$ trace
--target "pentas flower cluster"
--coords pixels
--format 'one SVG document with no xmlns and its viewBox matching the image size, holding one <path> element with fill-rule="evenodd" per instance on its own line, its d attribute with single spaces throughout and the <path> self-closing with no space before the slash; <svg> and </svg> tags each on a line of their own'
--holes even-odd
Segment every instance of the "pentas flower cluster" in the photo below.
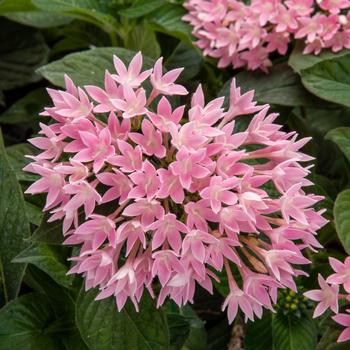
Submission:
<svg viewBox="0 0 350 350">
<path fill-rule="evenodd" d="M 334 272 L 334 273 L 325 280 L 320 273 L 318 279 L 319 285 L 321 289 L 313 290 L 307 292 L 303 294 L 310 299 L 319 302 L 315 309 L 313 317 L 318 317 L 330 308 L 335 315 L 331 318 L 339 324 L 345 327 L 338 339 L 338 342 L 342 342 L 350 340 L 350 309 L 346 309 L 344 313 L 339 313 L 339 300 L 350 300 L 350 257 L 347 257 L 343 263 L 337 259 L 330 257 L 329 262 Z M 339 293 L 343 291 L 343 294 Z"/>
<path fill-rule="evenodd" d="M 114 57 L 116 73 L 105 72 L 105 88 L 94 86 L 76 87 L 66 75 L 66 91 L 48 89 L 54 105 L 45 109 L 43 115 L 52 117 L 54 123 L 47 125 L 41 124 L 40 136 L 28 140 L 42 151 L 26 169 L 42 176 L 25 191 L 30 194 L 47 193 L 45 210 L 51 214 L 49 221 L 62 220 L 65 244 L 81 246 L 79 255 L 71 258 L 75 264 L 70 272 L 84 275 L 86 289 L 99 287 L 98 300 L 114 295 L 119 311 L 129 297 L 137 309 L 145 287 L 160 307 L 168 296 L 180 306 L 193 301 L 196 286 L 200 286 L 211 292 L 220 272 L 227 275 L 230 290 L 222 309 L 228 308 L 229 321 L 233 321 L 239 307 L 248 319 L 262 316 L 263 308 L 272 310 L 277 298 L 278 287 L 297 290 L 293 278 L 305 274 L 296 266 L 310 263 L 303 255 L 304 249 L 321 247 L 315 237 L 316 231 L 327 222 L 313 206 L 321 197 L 303 192 L 303 187 L 312 184 L 307 178 L 309 167 L 300 165 L 312 158 L 299 151 L 309 139 L 298 140 L 294 132 L 286 133 L 274 121 L 278 115 L 268 113 L 269 105 L 255 105 L 252 91 L 243 94 L 232 80 L 228 110 L 223 109 L 224 96 L 206 103 L 200 84 L 193 95 L 188 110 L 183 106 L 173 106 L 171 96 L 187 94 L 186 88 L 174 82 L 183 69 L 176 69 L 163 73 L 161 58 L 156 61 L 153 69 L 142 71 L 142 55 L 138 53 L 127 68 L 118 57 Z M 253 116 L 245 131 L 235 132 L 236 118 Z M 149 94 L 144 86 L 152 87 Z M 152 290 L 156 283 L 158 293 Z"/>
<path fill-rule="evenodd" d="M 229 0 L 187 0 L 184 5 L 189 13 L 182 18 L 193 26 L 193 34 L 198 39 L 197 46 L 202 49 L 204 54 L 219 59 L 218 66 L 223 67 L 231 65 L 235 68 L 246 67 L 250 70 L 261 69 L 265 71 L 271 64 L 269 57 L 272 53 L 277 52 L 281 55 L 286 55 L 289 43 L 294 39 L 302 39 L 305 43 L 304 54 L 314 53 L 318 55 L 325 47 L 337 52 L 344 48 L 350 49 L 350 14 L 342 14 L 350 8 L 350 0 L 253 0 L 247 5 L 243 1 Z"/>
</svg>

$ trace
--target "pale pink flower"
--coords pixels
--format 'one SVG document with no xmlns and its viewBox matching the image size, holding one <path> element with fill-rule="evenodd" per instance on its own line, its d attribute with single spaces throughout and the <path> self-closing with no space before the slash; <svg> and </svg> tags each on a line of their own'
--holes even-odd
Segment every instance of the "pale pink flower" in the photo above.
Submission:
<svg viewBox="0 0 350 350">
<path fill-rule="evenodd" d="M 69 181 L 70 183 L 79 182 L 89 176 L 89 170 L 87 166 L 80 162 L 73 160 L 75 159 L 70 159 L 69 164 L 63 165 L 64 164 L 59 164 L 54 167 L 54 170 L 61 174 L 67 175 L 71 175 L 69 177 Z"/>
<path fill-rule="evenodd" d="M 283 216 L 287 223 L 289 223 L 291 218 L 292 218 L 303 224 L 307 225 L 308 223 L 307 219 L 304 213 L 304 209 L 309 207 L 315 204 L 319 199 L 311 196 L 304 195 L 300 190 L 302 186 L 300 182 L 290 187 L 283 195 L 280 200 L 281 208 L 281 212 Z"/>
<path fill-rule="evenodd" d="M 132 187 L 132 183 L 128 177 L 124 174 L 116 169 L 113 169 L 113 172 L 106 172 L 97 174 L 97 178 L 101 183 L 110 187 L 102 196 L 102 203 L 109 202 L 113 200 L 118 199 L 120 204 L 124 203 L 127 199 L 130 191 Z"/>
<path fill-rule="evenodd" d="M 66 144 L 63 140 L 64 140 L 65 136 L 61 134 L 57 136 L 50 126 L 46 125 L 42 123 L 39 123 L 41 130 L 38 134 L 42 134 L 46 137 L 37 137 L 29 139 L 28 140 L 31 144 L 40 149 L 45 151 L 36 156 L 37 159 L 51 159 L 55 161 L 59 158 Z"/>
<path fill-rule="evenodd" d="M 166 150 L 162 143 L 162 136 L 160 132 L 154 128 L 153 124 L 149 121 L 145 119 L 142 123 L 141 128 L 143 134 L 134 132 L 129 133 L 129 138 L 137 144 L 140 145 L 143 151 L 146 155 L 150 156 L 154 155 L 159 158 L 163 158 L 165 156 Z"/>
<path fill-rule="evenodd" d="M 171 250 L 162 250 L 156 252 L 152 255 L 154 262 L 152 268 L 152 273 L 153 277 L 157 276 L 163 288 L 169 280 L 173 272 L 182 273 L 184 272 L 184 268 L 178 259 L 176 254 Z"/>
<path fill-rule="evenodd" d="M 160 185 L 160 181 L 158 175 L 154 166 L 147 159 L 143 164 L 142 171 L 137 171 L 133 173 L 129 176 L 131 180 L 135 185 L 128 194 L 128 198 L 141 198 L 145 196 L 149 199 L 154 198 L 158 191 Z"/>
<path fill-rule="evenodd" d="M 157 114 L 150 111 L 147 114 L 150 119 L 155 126 L 162 132 L 169 132 L 170 130 L 169 126 L 173 124 L 178 125 L 183 115 L 185 106 L 180 106 L 172 111 L 171 105 L 164 95 L 160 100 L 157 106 Z"/>
<path fill-rule="evenodd" d="M 332 319 L 339 324 L 345 327 L 346 327 L 339 336 L 337 341 L 340 342 L 348 341 L 350 338 L 350 314 L 348 314 L 340 313 L 332 317 Z M 347 310 L 348 312 L 350 311 L 348 310 Z"/>
<path fill-rule="evenodd" d="M 185 95 L 189 92 L 181 85 L 174 83 L 184 68 L 179 68 L 172 70 L 168 72 L 163 75 L 163 68 L 162 70 L 163 62 L 163 58 L 159 58 L 154 65 L 154 69 L 151 75 L 150 80 L 152 85 L 156 92 L 160 93 L 164 95 Z"/>
<path fill-rule="evenodd" d="M 117 140 L 117 144 L 121 155 L 116 155 L 109 158 L 108 161 L 112 164 L 121 167 L 121 171 L 129 173 L 137 170 L 142 170 L 142 151 L 140 146 L 137 146 L 134 148 L 128 143 L 122 140 Z"/>
<path fill-rule="evenodd" d="M 107 238 L 111 246 L 114 247 L 116 246 L 116 238 L 115 225 L 114 221 L 102 215 L 92 214 L 89 220 L 80 225 L 73 233 L 85 241 L 88 239 L 91 243 L 92 250 L 94 251 L 100 247 L 104 243 Z"/>
<path fill-rule="evenodd" d="M 237 201 L 237 195 L 230 190 L 234 189 L 238 185 L 238 180 L 234 178 L 230 179 L 223 180 L 221 176 L 212 176 L 210 182 L 209 186 L 202 190 L 200 194 L 202 198 L 210 200 L 212 211 L 217 214 L 221 209 L 223 203 L 227 205 L 234 205 Z"/>
<path fill-rule="evenodd" d="M 123 118 L 131 118 L 139 115 L 143 115 L 147 113 L 146 104 L 146 100 L 145 89 L 141 88 L 135 92 L 132 88 L 126 85 L 123 90 L 124 99 L 112 99 L 111 102 L 115 108 L 123 112 Z"/>
<path fill-rule="evenodd" d="M 206 156 L 205 150 L 201 150 L 195 153 L 191 153 L 184 148 L 181 148 L 178 152 L 176 156 L 176 161 L 170 165 L 170 169 L 174 175 L 179 176 L 179 180 L 182 186 L 187 189 L 191 186 L 192 178 L 197 178 L 199 179 L 208 176 L 211 172 L 204 166 L 200 164 Z"/>
<path fill-rule="evenodd" d="M 36 164 L 30 164 L 24 169 L 26 170 L 38 174 L 43 178 L 41 178 L 28 187 L 25 193 L 34 194 L 43 193 L 47 193 L 45 208 L 48 208 L 54 205 L 61 203 L 64 198 L 64 193 L 62 190 L 63 186 L 65 185 L 64 176 L 58 172 L 52 169 Z"/>
<path fill-rule="evenodd" d="M 179 204 L 183 202 L 185 196 L 183 187 L 180 182 L 179 176 L 173 174 L 172 171 L 164 169 L 158 169 L 157 172 L 160 178 L 161 182 L 160 188 L 157 197 L 160 198 L 167 198 L 169 195 L 174 202 Z"/>
<path fill-rule="evenodd" d="M 344 288 L 347 293 L 350 293 L 350 257 L 347 257 L 343 263 L 336 259 L 330 256 L 329 261 L 329 262 L 335 273 L 329 276 L 326 280 L 327 284 L 328 283 L 339 285 L 341 284 L 345 287 Z"/>
<path fill-rule="evenodd" d="M 131 126 L 130 119 L 124 119 L 120 122 L 118 118 L 115 114 L 115 113 L 111 112 L 108 118 L 108 129 L 111 135 L 113 143 L 114 142 L 115 142 L 119 139 L 125 141 L 128 137 L 131 130 Z"/>
<path fill-rule="evenodd" d="M 55 112 L 56 113 L 63 117 L 76 120 L 78 119 L 87 117 L 92 112 L 93 106 L 89 100 L 86 94 L 82 89 L 78 88 L 78 96 L 75 96 L 67 92 L 60 91 L 60 95 L 62 98 L 63 105 L 56 109 Z"/>
<path fill-rule="evenodd" d="M 319 302 L 319 303 L 315 309 L 313 316 L 314 318 L 319 316 L 325 312 L 329 307 L 333 312 L 338 313 L 338 295 L 339 287 L 336 285 L 328 285 L 320 273 L 318 276 L 318 281 L 321 289 L 316 290 L 312 290 L 304 293 L 305 296 L 310 299 Z"/>
<path fill-rule="evenodd" d="M 83 204 L 84 210 L 87 217 L 91 215 L 95 208 L 96 203 L 101 203 L 102 199 L 101 197 L 94 187 L 90 185 L 87 181 L 83 180 L 78 184 L 68 184 L 64 186 L 64 190 L 66 194 L 73 195 L 71 199 L 64 205 L 64 211 L 68 213 L 77 211 Z"/>
<path fill-rule="evenodd" d="M 69 270 L 67 274 L 83 273 L 85 279 L 85 290 L 97 287 L 98 285 L 107 283 L 111 275 L 115 274 L 115 267 L 114 262 L 115 256 L 115 252 L 114 248 L 110 247 L 106 247 L 102 249 L 95 251 L 87 251 L 83 253 L 79 256 L 70 258 L 70 260 L 77 262 L 77 264 Z"/>
<path fill-rule="evenodd" d="M 142 82 L 148 78 L 152 71 L 152 69 L 142 72 L 141 73 L 142 65 L 142 55 L 140 51 L 133 57 L 127 69 L 123 62 L 118 56 L 114 55 L 113 58 L 114 66 L 118 74 L 112 74 L 112 78 L 120 84 L 124 86 L 128 86 L 132 88 L 138 88 Z"/>
<path fill-rule="evenodd" d="M 181 222 L 177 220 L 175 214 L 168 213 L 162 218 L 156 221 L 149 226 L 148 225 L 148 230 L 153 230 L 154 234 L 152 240 L 152 250 L 159 248 L 166 240 L 175 253 L 179 253 L 181 246 L 182 242 L 181 233 L 187 233 L 189 228 Z"/>
<path fill-rule="evenodd" d="M 82 142 L 85 146 L 72 158 L 75 160 L 81 162 L 86 162 L 93 161 L 93 169 L 95 173 L 99 172 L 105 163 L 107 159 L 115 154 L 115 150 L 111 143 L 111 137 L 110 133 L 108 129 L 104 129 L 97 135 L 96 135 L 86 131 L 82 131 L 79 133 Z"/>
<path fill-rule="evenodd" d="M 203 263 L 206 257 L 206 247 L 203 243 L 209 244 L 213 244 L 217 243 L 217 238 L 203 231 L 197 230 L 193 230 L 186 234 L 182 244 L 183 254 L 186 254 L 189 250 L 193 255 L 196 260 Z"/>
<path fill-rule="evenodd" d="M 226 298 L 222 307 L 223 312 L 227 307 L 227 312 L 229 323 L 232 323 L 236 316 L 239 308 L 242 310 L 246 318 L 250 320 L 254 320 L 254 314 L 252 306 L 252 298 L 237 287 L 231 289 L 229 294 Z"/>
<path fill-rule="evenodd" d="M 118 86 L 113 79 L 110 73 L 107 70 L 105 73 L 105 80 L 104 84 L 105 90 L 99 87 L 91 85 L 85 86 L 85 88 L 88 93 L 93 99 L 99 103 L 98 105 L 93 108 L 94 112 L 99 113 L 104 113 L 116 110 L 111 101 L 113 99 L 123 99 L 123 85 Z"/>
<path fill-rule="evenodd" d="M 156 200 L 149 200 L 141 198 L 136 200 L 135 202 L 127 206 L 123 211 L 123 215 L 131 217 L 139 217 L 143 228 L 148 228 L 148 226 L 152 224 L 155 220 L 163 219 L 162 218 L 164 214 L 164 210 L 160 203 Z"/>
<path fill-rule="evenodd" d="M 306 16 L 310 15 L 313 11 L 314 0 L 288 0 L 284 2 L 289 9 L 293 9 L 299 16 Z"/>
<path fill-rule="evenodd" d="M 126 242 L 126 255 L 127 257 L 134 246 L 136 242 L 140 242 L 145 249 L 146 243 L 145 232 L 139 220 L 131 220 L 123 223 L 118 227 L 116 232 L 117 244 Z"/>
<path fill-rule="evenodd" d="M 186 224 L 191 229 L 195 227 L 200 230 L 204 231 L 208 231 L 208 221 L 213 222 L 218 222 L 219 218 L 217 214 L 212 211 L 210 207 L 210 200 L 202 199 L 196 202 L 190 202 L 185 205 L 184 209 L 187 215 L 187 219 Z"/>
</svg>

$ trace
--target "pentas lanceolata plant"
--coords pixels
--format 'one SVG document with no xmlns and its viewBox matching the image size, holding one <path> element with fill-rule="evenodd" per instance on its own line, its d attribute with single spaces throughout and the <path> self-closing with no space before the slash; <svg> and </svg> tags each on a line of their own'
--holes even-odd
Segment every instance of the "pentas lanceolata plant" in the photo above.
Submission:
<svg viewBox="0 0 350 350">
<path fill-rule="evenodd" d="M 314 53 L 318 55 L 325 47 L 337 52 L 344 48 L 350 49 L 350 14 L 346 13 L 350 6 L 350 0 L 290 0 L 286 1 L 276 0 L 252 0 L 250 4 L 246 4 L 242 1 L 230 0 L 187 0 L 184 5 L 189 13 L 182 18 L 193 26 L 193 34 L 198 39 L 197 46 L 203 50 L 204 54 L 219 59 L 218 66 L 223 67 L 231 65 L 235 68 L 246 66 L 249 70 L 261 69 L 265 71 L 271 64 L 269 57 L 272 53 L 277 52 L 281 55 L 286 55 L 289 43 L 294 39 L 302 39 L 305 43 L 304 54 Z"/>
<path fill-rule="evenodd" d="M 314 318 L 321 315 L 330 308 L 336 315 L 331 318 L 341 325 L 346 327 L 339 336 L 338 341 L 339 342 L 350 340 L 350 309 L 345 309 L 346 313 L 339 313 L 339 300 L 350 300 L 350 257 L 347 257 L 343 263 L 337 259 L 330 257 L 329 262 L 334 272 L 334 273 L 325 280 L 320 273 L 318 279 L 319 285 L 321 289 L 311 290 L 303 294 L 310 299 L 319 302 L 314 312 Z M 341 287 L 344 293 L 339 293 Z"/>
<path fill-rule="evenodd" d="M 105 72 L 105 89 L 94 86 L 76 87 L 66 75 L 66 91 L 48 89 L 54 105 L 45 109 L 43 115 L 51 117 L 54 122 L 48 125 L 41 124 L 40 136 L 28 141 L 43 151 L 25 169 L 41 176 L 26 192 L 32 194 L 47 193 L 45 210 L 51 214 L 49 221 L 62 219 L 65 244 L 81 246 L 79 255 L 70 259 L 76 263 L 70 272 L 84 275 L 86 289 L 99 287 L 98 299 L 115 296 L 118 309 L 122 309 L 128 297 L 137 308 L 145 287 L 154 298 L 153 286 L 157 285 L 158 307 L 169 297 L 180 306 L 193 301 L 196 284 L 212 292 L 212 280 L 220 282 L 219 274 L 222 270 L 227 276 L 230 291 L 222 308 L 228 308 L 228 317 L 231 322 L 240 308 L 248 319 L 262 316 L 263 308 L 273 309 L 279 287 L 297 290 L 293 277 L 306 274 L 296 266 L 311 263 L 303 254 L 304 249 L 321 247 L 315 237 L 316 231 L 327 222 L 312 206 L 322 198 L 305 192 L 302 187 L 312 185 L 306 178 L 310 168 L 301 164 L 312 159 L 300 151 L 309 139 L 298 140 L 295 132 L 285 133 L 274 121 L 278 114 L 268 114 L 269 105 L 260 106 L 253 102 L 253 91 L 243 94 L 232 80 L 228 110 L 223 109 L 224 96 L 205 103 L 202 87 L 198 86 L 186 111 L 184 106 L 174 106 L 172 96 L 188 94 L 186 89 L 175 82 L 183 68 L 163 73 L 162 58 L 157 60 L 152 70 L 141 71 L 143 57 L 138 53 L 127 68 L 118 57 L 114 57 L 116 73 Z M 244 131 L 235 132 L 236 119 L 254 115 Z M 148 80 L 152 89 L 148 94 L 143 85 Z M 274 188 L 274 195 L 269 195 L 267 188 Z"/>
</svg>

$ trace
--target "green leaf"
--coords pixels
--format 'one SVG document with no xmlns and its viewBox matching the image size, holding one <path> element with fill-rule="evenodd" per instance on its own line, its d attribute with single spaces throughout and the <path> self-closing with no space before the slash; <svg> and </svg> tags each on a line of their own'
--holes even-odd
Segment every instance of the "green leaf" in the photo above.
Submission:
<svg viewBox="0 0 350 350">
<path fill-rule="evenodd" d="M 54 333 L 60 332 L 60 325 L 55 323 L 55 315 L 47 299 L 44 294 L 36 293 L 31 293 L 20 297 L 9 303 L 0 310 L 0 348 L 3 350 L 13 350 L 17 349 L 26 350 L 42 349 L 49 350 L 62 350 L 62 345 L 60 341 L 60 336 Z"/>
<path fill-rule="evenodd" d="M 190 331 L 190 327 L 188 322 L 185 317 L 178 313 L 167 313 L 167 321 L 169 329 L 170 337 L 170 347 L 172 350 L 181 349 L 189 335 Z"/>
<path fill-rule="evenodd" d="M 43 0 L 32 0 L 33 4 L 38 8 L 44 11 L 58 13 L 62 15 L 65 15 L 80 19 L 97 25 L 104 29 L 108 32 L 115 32 L 118 27 L 118 23 L 111 13 L 107 1 L 91 0 L 49 0 L 51 1 Z"/>
<path fill-rule="evenodd" d="M 82 289 L 78 297 L 76 307 L 76 321 L 81 334 L 83 338 L 90 350 L 108 350 L 113 349 L 124 350 L 136 350 L 157 349 L 161 350 L 169 348 L 169 338 L 167 322 L 161 310 L 156 309 L 153 301 L 146 295 L 143 296 L 140 304 L 140 311 L 136 312 L 133 305 L 128 301 L 122 311 L 118 313 L 114 298 L 110 298 L 99 301 L 94 300 L 97 294 L 96 290 L 91 290 L 86 292 Z"/>
<path fill-rule="evenodd" d="M 253 322 L 249 322 L 246 327 L 245 340 L 245 350 L 273 350 L 273 345 L 272 322 L 272 316 L 271 312 L 265 312 L 262 318 L 258 319 Z"/>
<path fill-rule="evenodd" d="M 82 52 L 70 54 L 59 60 L 42 67 L 38 71 L 39 73 L 52 83 L 60 87 L 64 87 L 64 73 L 68 74 L 76 84 L 81 86 L 94 84 L 103 87 L 104 81 L 104 74 L 106 69 L 112 72 L 115 70 L 113 63 L 113 55 L 118 55 L 119 58 L 126 63 L 130 62 L 130 61 L 136 53 L 132 51 L 121 48 L 113 48 L 97 48 Z M 147 57 L 143 57 L 144 63 L 143 69 L 150 69 L 153 65 L 153 60 Z"/>
<path fill-rule="evenodd" d="M 339 343 L 337 343 L 337 340 L 341 332 L 340 329 L 329 327 L 327 327 L 325 331 L 322 336 L 322 337 L 317 346 L 316 350 L 348 350 L 350 345 L 350 341 Z"/>
<path fill-rule="evenodd" d="M 337 53 L 334 53 L 329 50 L 324 50 L 318 55 L 309 54 L 307 55 L 303 54 L 304 45 L 302 42 L 298 42 L 291 54 L 289 58 L 288 63 L 293 69 L 296 73 L 300 73 L 303 70 L 311 67 L 318 63 L 323 61 L 332 59 L 350 54 L 348 50 L 343 50 Z"/>
<path fill-rule="evenodd" d="M 35 205 L 27 201 L 25 203 L 26 208 L 26 212 L 28 219 L 30 223 L 35 225 L 38 226 L 41 224 L 43 216 L 43 213 L 41 209 Z"/>
<path fill-rule="evenodd" d="M 334 207 L 334 215 L 336 230 L 344 248 L 347 253 L 350 254 L 350 191 L 349 189 L 342 192 L 337 196 Z"/>
<path fill-rule="evenodd" d="M 149 15 L 149 22 L 153 28 L 157 31 L 173 36 L 190 45 L 192 45 L 191 28 L 189 25 L 182 20 L 183 15 L 187 13 L 181 5 L 167 3 Z"/>
<path fill-rule="evenodd" d="M 39 11 L 28 11 L 24 12 L 14 12 L 4 13 L 3 15 L 7 18 L 13 21 L 29 26 L 36 28 L 48 28 L 66 25 L 71 22 L 70 18 L 47 12 Z"/>
<path fill-rule="evenodd" d="M 330 102 L 337 103 L 350 107 L 350 55 L 346 55 L 332 60 L 326 60 L 314 65 L 308 69 L 302 70 L 301 75 L 303 84 L 310 92 L 319 97 Z"/>
<path fill-rule="evenodd" d="M 69 287 L 72 285 L 73 277 L 70 275 L 66 275 L 68 269 L 64 263 L 65 259 L 62 255 L 62 247 L 56 247 L 51 245 L 43 244 L 36 244 L 29 247 L 16 256 L 13 260 L 13 262 L 18 263 L 29 263 L 34 265 L 48 274 L 53 279 L 58 283 L 65 287 Z"/>
<path fill-rule="evenodd" d="M 3 17 L 0 23 L 0 74 L 1 78 L 0 83 L 0 90 L 9 90 L 26 84 L 38 80 L 39 76 L 35 75 L 35 70 L 46 62 L 48 54 L 48 48 L 41 33 L 35 29 L 24 26 L 8 20 Z"/>
<path fill-rule="evenodd" d="M 126 9 L 122 10 L 121 9 L 118 13 L 123 16 L 130 18 L 137 18 L 152 12 L 162 6 L 165 2 L 164 0 L 137 0 L 139 1 L 134 1 L 134 4 L 130 7 Z"/>
<path fill-rule="evenodd" d="M 305 316 L 300 318 L 295 317 L 291 316 L 285 316 L 281 314 L 278 314 L 272 318 L 272 331 L 274 344 L 274 348 L 280 350 L 315 350 L 316 346 L 317 337 L 317 333 L 316 328 L 314 322 Z"/>
<path fill-rule="evenodd" d="M 0 14 L 6 13 L 8 12 L 12 12 L 27 11 L 34 10 L 35 8 L 32 3 L 31 0 L 3 0 L 1 1 L 0 2 Z"/>
<path fill-rule="evenodd" d="M 350 127 L 340 127 L 335 129 L 331 130 L 326 134 L 325 138 L 334 142 L 338 146 L 349 161 L 350 161 Z"/>
<path fill-rule="evenodd" d="M 62 29 L 62 39 L 55 43 L 52 49 L 52 54 L 59 57 L 62 57 L 62 53 L 66 54 L 68 52 L 76 51 L 80 51 L 83 49 L 88 49 L 92 47 L 102 47 L 110 45 L 110 38 L 108 34 L 95 26 L 95 25 L 81 21 L 73 21 Z"/>
<path fill-rule="evenodd" d="M 48 215 L 44 215 L 44 217 L 42 221 L 40 226 L 36 229 L 30 239 L 33 242 L 43 243 L 55 245 L 61 245 L 63 241 L 62 224 L 63 223 L 59 220 L 52 222 L 46 222 L 49 217 Z"/>
<path fill-rule="evenodd" d="M 160 55 L 160 48 L 155 34 L 145 23 L 141 23 L 132 29 L 125 41 L 125 48 L 136 51 L 140 51 L 146 56 L 153 58 L 158 58 Z"/>
<path fill-rule="evenodd" d="M 50 105 L 50 99 L 48 94 L 45 89 L 40 88 L 32 91 L 19 100 L 13 104 L 4 112 L 0 116 L 0 123 L 9 124 L 25 123 L 33 121 L 38 121 L 43 118 L 39 116 L 39 113 L 42 112 L 44 107 Z"/>
<path fill-rule="evenodd" d="M 5 97 L 3 93 L 4 92 L 0 90 L 0 106 L 4 106 L 6 105 L 5 102 Z"/>
<path fill-rule="evenodd" d="M 206 349 L 207 341 L 207 335 L 204 326 L 204 322 L 199 318 L 195 312 L 190 306 L 186 305 L 180 309 L 180 313 L 186 318 L 190 326 L 190 330 L 188 338 L 186 340 L 182 350 L 202 350 Z"/>
<path fill-rule="evenodd" d="M 203 58 L 201 54 L 195 49 L 181 42 L 178 45 L 172 53 L 168 58 L 165 63 L 165 67 L 169 70 L 181 67 L 185 67 L 179 78 L 179 82 L 188 81 L 195 77 L 199 72 L 203 63 Z"/>
<path fill-rule="evenodd" d="M 38 292 L 45 294 L 52 308 L 57 319 L 63 321 L 66 326 L 66 331 L 62 330 L 60 336 L 67 350 L 87 350 L 87 348 L 81 337 L 79 332 L 75 324 L 75 296 L 70 295 L 72 289 L 66 289 L 56 283 L 45 273 L 37 268 L 33 265 L 28 265 L 24 279 L 25 283 Z"/>
<path fill-rule="evenodd" d="M 33 146 L 28 143 L 23 143 L 21 144 L 17 144 L 6 148 L 7 156 L 12 167 L 15 173 L 16 177 L 18 181 L 31 181 L 29 182 L 35 181 L 39 179 L 38 175 L 28 172 L 21 170 L 32 161 L 24 156 L 27 155 L 33 155 L 37 151 Z"/>
<path fill-rule="evenodd" d="M 7 157 L 2 138 L 1 131 L 0 134 L 0 226 L 0 274 L 4 286 L 5 300 L 12 299 L 17 296 L 21 283 L 25 268 L 25 264 L 14 264 L 11 262 L 14 257 L 27 246 L 25 239 L 29 237 L 30 233 L 30 226 L 26 215 L 24 215 L 26 209 L 21 187 L 18 182 L 14 171 Z"/>
<path fill-rule="evenodd" d="M 243 71 L 235 76 L 237 86 L 241 87 L 243 92 L 251 90 L 255 90 L 255 99 L 260 103 L 266 103 L 287 106 L 308 106 L 313 105 L 318 102 L 313 96 L 309 94 L 301 84 L 299 76 L 293 72 L 294 71 L 285 64 L 279 64 L 272 67 L 268 75 L 262 72 L 253 72 Z M 230 85 L 231 81 L 227 81 L 218 96 L 229 96 Z"/>
</svg>

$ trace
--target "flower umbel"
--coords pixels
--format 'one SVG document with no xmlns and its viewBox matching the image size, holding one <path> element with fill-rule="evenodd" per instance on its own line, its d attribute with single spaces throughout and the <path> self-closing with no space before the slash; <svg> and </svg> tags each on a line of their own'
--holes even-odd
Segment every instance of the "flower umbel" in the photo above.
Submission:
<svg viewBox="0 0 350 350">
<path fill-rule="evenodd" d="M 293 39 L 302 39 L 305 43 L 304 54 L 312 53 L 318 55 L 322 49 L 328 48 L 335 52 L 350 48 L 350 32 L 349 23 L 350 15 L 346 13 L 350 6 L 350 0 L 290 0 L 286 1 L 278 0 L 252 0 L 246 5 L 244 1 L 228 0 L 217 0 L 213 1 L 203 0 L 186 0 L 184 5 L 189 12 L 182 18 L 193 26 L 193 35 L 198 39 L 196 45 L 203 50 L 203 54 L 219 59 L 217 66 L 221 68 L 231 65 L 235 68 L 245 67 L 250 70 L 260 69 L 266 72 L 271 63 L 269 56 L 277 51 L 280 55 L 286 55 L 289 44 Z"/>
<path fill-rule="evenodd" d="M 268 113 L 268 106 L 259 106 L 253 100 L 253 90 L 242 95 L 233 79 L 228 110 L 223 109 L 224 98 L 218 98 L 206 104 L 201 86 L 196 91 L 185 114 L 185 106 L 173 106 L 167 96 L 187 94 L 187 90 L 175 82 L 182 69 L 165 72 L 159 58 L 152 70 L 142 71 L 142 57 L 139 52 L 127 67 L 118 56 L 114 58 L 116 74 L 106 73 L 104 89 L 92 86 L 78 88 L 66 77 L 67 91 L 49 90 L 54 106 L 46 108 L 44 114 L 54 121 L 48 125 L 41 124 L 40 136 L 30 141 L 43 151 L 25 169 L 42 177 L 26 190 L 28 194 L 47 193 L 45 210 L 51 214 L 50 221 L 62 219 L 65 243 L 81 247 L 78 256 L 72 258 L 76 265 L 69 272 L 84 275 L 86 289 L 98 287 L 100 291 L 97 300 L 114 295 L 119 311 L 129 298 L 137 308 L 145 288 L 154 298 L 153 285 L 159 281 L 158 307 L 169 297 L 180 306 L 193 301 L 195 290 L 198 285 L 212 292 L 212 279 L 219 281 L 217 274 L 222 271 L 227 274 L 230 290 L 224 305 L 232 322 L 239 308 L 247 318 L 261 317 L 263 308 L 271 309 L 276 302 L 277 289 L 286 287 L 295 290 L 294 277 L 302 274 L 296 265 L 310 263 L 303 255 L 304 249 L 321 247 L 315 238 L 316 231 L 326 223 L 321 211 L 315 211 L 312 207 L 322 197 L 304 193 L 303 187 L 312 184 L 305 178 L 310 171 L 301 164 L 312 159 L 299 151 L 308 139 L 297 140 L 295 132 L 286 133 L 274 121 L 277 115 Z M 245 131 L 235 132 L 236 118 L 252 118 Z M 339 266 L 337 281 L 347 281 L 347 272 Z M 242 276 L 239 281 L 234 278 L 233 269 Z M 213 16 L 222 16 L 217 8 Z M 272 187 L 275 195 L 269 194 Z"/>
</svg>

